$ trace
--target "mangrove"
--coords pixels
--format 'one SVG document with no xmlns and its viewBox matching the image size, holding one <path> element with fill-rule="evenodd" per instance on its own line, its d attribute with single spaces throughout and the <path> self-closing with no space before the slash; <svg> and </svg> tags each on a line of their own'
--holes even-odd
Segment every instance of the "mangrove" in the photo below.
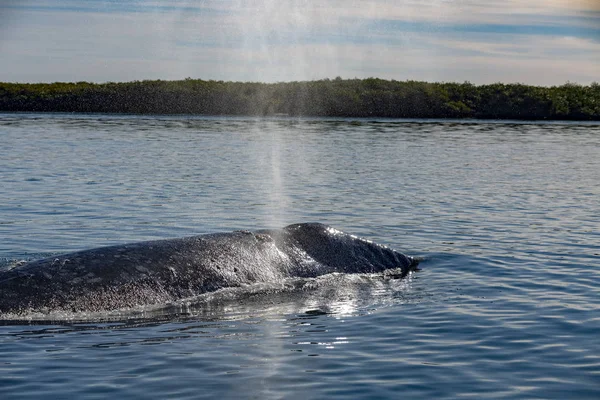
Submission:
<svg viewBox="0 0 600 400">
<path fill-rule="evenodd" d="M 564 85 L 548 87 L 499 83 L 480 85 L 469 83 L 439 83 L 387 80 L 375 78 L 361 79 L 338 79 L 277 83 L 234 82 L 194 79 L 189 78 L 175 81 L 150 80 L 116 83 L 65 82 L 45 83 L 0 83 L 0 112 L 39 112 L 169 114 L 256 116 L 284 115 L 293 116 L 336 117 L 511 119 L 520 120 L 600 120 L 600 84 L 581 85 L 568 82 Z"/>
</svg>

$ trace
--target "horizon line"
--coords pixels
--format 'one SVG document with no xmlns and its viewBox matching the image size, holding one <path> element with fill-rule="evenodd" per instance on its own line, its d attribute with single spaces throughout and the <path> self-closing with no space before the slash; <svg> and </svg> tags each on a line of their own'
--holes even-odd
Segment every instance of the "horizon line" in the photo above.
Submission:
<svg viewBox="0 0 600 400">
<path fill-rule="evenodd" d="M 457 81 L 432 81 L 409 79 L 391 79 L 381 78 L 374 76 L 363 78 L 344 78 L 337 76 L 333 78 L 326 77 L 317 79 L 281 81 L 276 82 L 231 80 L 195 78 L 188 77 L 177 79 L 140 79 L 125 81 L 55 81 L 51 82 L 47 81 L 34 82 L 12 81 L 0 81 L 0 84 L 29 85 L 77 84 L 101 85 L 152 82 L 175 82 L 196 81 L 226 83 L 237 84 L 251 84 L 274 85 L 280 84 L 305 83 L 331 81 L 362 81 L 371 79 L 390 82 L 440 84 L 467 84 L 478 87 L 495 85 L 499 84 L 506 85 L 517 85 L 533 87 L 542 87 L 549 88 L 553 87 L 570 86 L 590 87 L 600 85 L 600 82 L 594 81 L 588 84 L 581 84 L 575 81 L 568 80 L 562 84 L 542 85 L 530 84 L 522 82 L 507 82 L 497 81 L 490 83 L 477 84 L 466 80 L 461 82 Z"/>
</svg>

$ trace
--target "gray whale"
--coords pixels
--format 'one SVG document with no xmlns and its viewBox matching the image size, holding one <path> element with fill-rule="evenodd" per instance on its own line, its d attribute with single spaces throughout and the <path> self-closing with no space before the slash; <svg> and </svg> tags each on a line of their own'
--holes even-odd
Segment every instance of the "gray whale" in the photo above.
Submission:
<svg viewBox="0 0 600 400">
<path fill-rule="evenodd" d="M 0 273 L 0 314 L 46 313 L 58 311 L 75 312 L 100 312 L 153 304 L 163 304 L 224 288 L 263 282 L 270 282 L 292 277 L 315 277 L 333 272 L 348 273 L 374 273 L 396 268 L 395 276 L 403 277 L 417 266 L 417 260 L 386 247 L 339 231 L 319 223 L 292 224 L 280 230 L 239 231 L 173 239 L 150 241 L 86 250 L 26 263 Z"/>
</svg>

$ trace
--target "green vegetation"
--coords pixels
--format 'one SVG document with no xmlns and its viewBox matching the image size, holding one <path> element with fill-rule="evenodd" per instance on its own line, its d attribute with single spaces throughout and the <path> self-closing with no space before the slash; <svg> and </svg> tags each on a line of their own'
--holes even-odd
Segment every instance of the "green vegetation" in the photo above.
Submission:
<svg viewBox="0 0 600 400">
<path fill-rule="evenodd" d="M 569 83 L 560 86 L 542 87 L 514 84 L 474 85 L 470 83 L 437 83 L 385 80 L 373 78 L 345 80 L 337 78 L 316 81 L 267 84 L 186 79 L 181 81 L 143 81 L 96 84 L 86 82 L 38 84 L 0 83 L 0 111 L 69 112 L 156 114 L 243 115 L 270 115 L 283 114 L 295 116 L 378 117 L 407 118 L 465 118 L 537 120 L 542 119 L 575 120 L 600 120 L 600 84 L 585 86 Z"/>
</svg>

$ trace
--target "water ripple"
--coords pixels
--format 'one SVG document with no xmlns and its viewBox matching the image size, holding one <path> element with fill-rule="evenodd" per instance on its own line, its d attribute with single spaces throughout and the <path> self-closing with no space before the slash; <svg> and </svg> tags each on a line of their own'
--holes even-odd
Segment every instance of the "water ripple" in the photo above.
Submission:
<svg viewBox="0 0 600 400">
<path fill-rule="evenodd" d="M 420 270 L 405 281 L 331 276 L 317 284 L 291 284 L 285 291 L 258 287 L 246 292 L 225 291 L 195 304 L 180 304 L 175 318 L 139 311 L 139 318 L 102 322 L 66 322 L 0 326 L 0 385 L 4 398 L 74 397 L 165 398 L 325 398 L 600 398 L 600 317 L 600 244 L 598 199 L 600 126 L 586 123 L 518 123 L 463 121 L 321 120 L 37 114 L 1 114 L 0 121 L 3 149 L 0 166 L 0 269 L 23 260 L 103 245 L 222 231 L 276 227 L 303 221 L 320 221 L 423 258 Z"/>
</svg>

